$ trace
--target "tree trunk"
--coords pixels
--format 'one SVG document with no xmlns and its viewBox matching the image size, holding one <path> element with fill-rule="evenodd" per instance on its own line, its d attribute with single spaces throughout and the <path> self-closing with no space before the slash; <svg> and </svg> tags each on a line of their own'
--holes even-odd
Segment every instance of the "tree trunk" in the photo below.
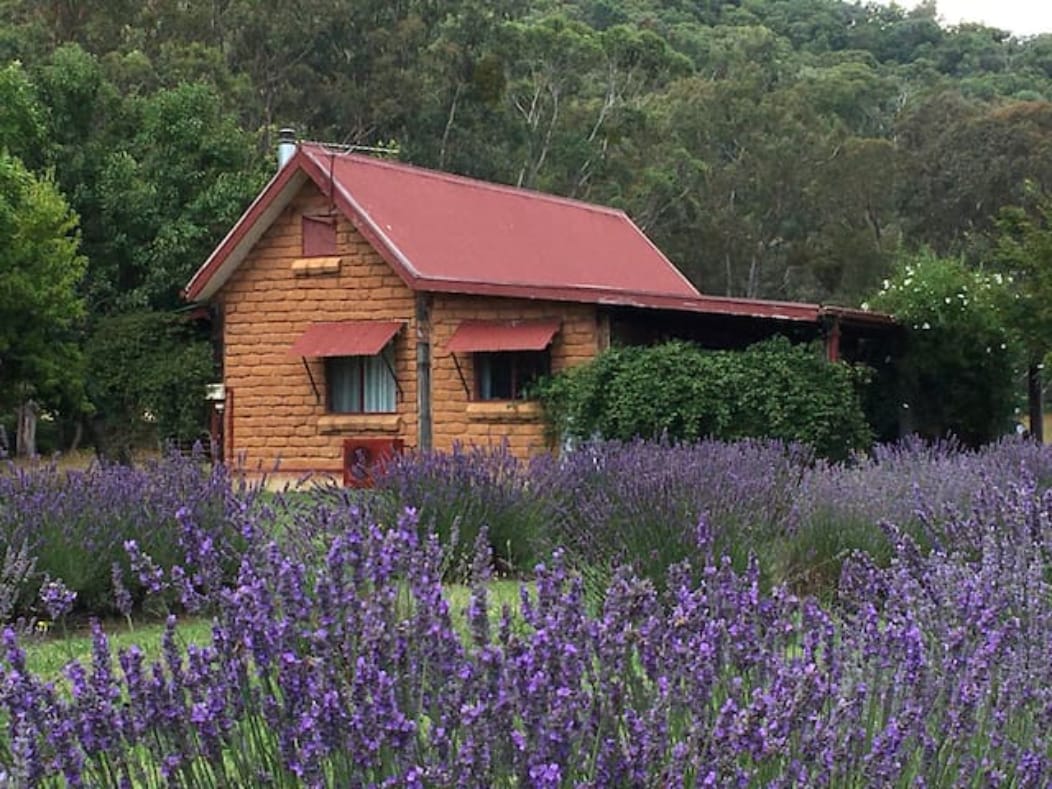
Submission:
<svg viewBox="0 0 1052 789">
<path fill-rule="evenodd" d="M 1043 443 L 1043 407 L 1042 374 L 1041 367 L 1037 364 L 1031 364 L 1028 370 L 1028 395 L 1030 430 L 1031 437 L 1039 444 Z"/>
<path fill-rule="evenodd" d="M 68 451 L 72 453 L 78 450 L 84 434 L 84 426 L 83 419 L 77 419 L 74 430 L 74 435 L 70 444 Z"/>
<path fill-rule="evenodd" d="M 34 401 L 26 400 L 16 408 L 16 455 L 20 457 L 30 457 L 37 455 L 36 438 L 36 431 L 38 410 Z"/>
</svg>

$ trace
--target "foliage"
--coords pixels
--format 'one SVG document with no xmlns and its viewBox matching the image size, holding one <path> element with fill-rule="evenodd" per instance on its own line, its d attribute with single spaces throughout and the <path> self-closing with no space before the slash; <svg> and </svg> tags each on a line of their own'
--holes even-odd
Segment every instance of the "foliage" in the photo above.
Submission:
<svg viewBox="0 0 1052 789">
<path fill-rule="evenodd" d="M 47 148 L 44 118 L 45 108 L 38 99 L 34 86 L 20 63 L 12 62 L 0 69 L 0 138 L 7 153 L 25 162 L 37 165 L 42 164 L 42 155 Z"/>
<path fill-rule="evenodd" d="M 994 218 L 1003 206 L 1023 204 L 1025 182 L 1051 190 L 1052 64 L 1047 35 L 1023 39 L 981 25 L 941 26 L 930 3 L 913 9 L 832 0 L 671 3 L 648 0 L 458 0 L 442 4 L 408 0 L 299 0 L 292 11 L 274 0 L 68 4 L 11 0 L 0 4 L 0 129 L 5 147 L 39 179 L 49 171 L 80 223 L 87 274 L 81 288 L 92 317 L 177 307 L 180 289 L 256 193 L 266 177 L 277 127 L 291 123 L 307 138 L 367 146 L 394 139 L 407 161 L 625 209 L 702 291 L 721 294 L 857 304 L 889 274 L 900 245 L 985 260 Z M 57 406 L 66 415 L 90 410 L 76 384 L 85 374 L 76 364 L 65 364 L 66 389 Z M 100 418 L 119 419 L 96 404 Z M 50 386 L 44 372 L 32 384 Z"/>
<path fill-rule="evenodd" d="M 530 467 L 530 484 L 547 512 L 546 540 L 549 552 L 559 546 L 566 551 L 568 561 L 584 575 L 589 598 L 602 600 L 614 568 L 624 566 L 661 589 L 665 588 L 667 569 L 696 555 L 694 535 L 698 522 L 707 522 L 714 548 L 733 559 L 736 567 L 744 569 L 750 553 L 796 531 L 796 498 L 801 477 L 812 456 L 802 448 L 775 442 L 745 440 L 730 444 L 714 441 L 679 444 L 637 441 L 629 442 L 590 442 L 558 459 L 541 457 Z M 765 582 L 770 583 L 772 566 L 761 564 Z"/>
<path fill-rule="evenodd" d="M 1029 209 L 1017 206 L 1004 208 L 998 216 L 994 262 L 998 268 L 1012 283 L 1012 297 L 1005 306 L 1006 320 L 1021 338 L 1026 350 L 1028 363 L 1041 363 L 1052 348 L 1052 195 L 1032 192 L 1028 196 Z"/>
<path fill-rule="evenodd" d="M 129 417 L 128 404 L 152 400 L 149 410 L 159 418 L 162 436 L 199 438 L 205 413 L 197 396 L 191 425 L 184 392 L 199 387 L 208 355 L 191 333 L 162 328 L 160 319 L 142 327 L 160 331 L 159 353 L 169 355 L 168 379 L 161 381 L 156 369 L 128 370 L 128 356 L 120 360 L 99 353 L 99 344 L 114 346 L 119 327 L 142 320 L 135 313 L 147 310 L 170 310 L 180 305 L 179 290 L 262 184 L 251 136 L 240 129 L 213 87 L 197 82 L 169 86 L 151 84 L 126 91 L 121 83 L 133 67 L 131 55 L 118 65 L 104 61 L 73 43 L 51 50 L 46 58 L 30 67 L 8 66 L 0 87 L 12 100 L 0 122 L 12 132 L 12 144 L 33 152 L 34 165 L 54 164 L 54 179 L 79 215 L 84 259 L 79 266 L 62 266 L 67 278 L 84 274 L 79 290 L 87 302 L 91 323 L 87 331 L 70 334 L 64 346 L 93 357 L 86 369 L 66 360 L 60 367 L 68 383 L 60 401 L 51 405 L 77 417 L 93 412 L 106 426 L 137 424 L 143 410 Z M 35 370 L 29 383 L 41 390 L 49 384 L 46 374 Z M 28 323 L 36 320 L 28 304 L 19 317 Z M 91 403 L 84 399 L 85 376 L 92 391 Z M 176 382 L 171 373 L 185 369 L 185 380 Z M 162 405 L 174 399 L 174 413 L 165 413 Z M 123 379 L 130 389 L 114 389 Z M 32 149 L 37 137 L 47 142 Z"/>
<path fill-rule="evenodd" d="M 852 450 L 866 448 L 872 438 L 860 405 L 859 388 L 866 375 L 858 368 L 826 362 L 815 347 L 793 346 L 784 338 L 774 338 L 741 351 L 705 351 L 684 343 L 675 342 L 651 348 L 614 348 L 599 355 L 592 363 L 558 374 L 541 385 L 538 392 L 555 433 L 567 437 L 587 438 L 593 436 L 622 440 L 660 436 L 689 441 L 707 437 L 729 440 L 754 436 L 810 445 L 820 456 L 845 458 Z"/>
<path fill-rule="evenodd" d="M 452 455 L 403 456 L 378 481 L 381 497 L 349 501 L 388 524 L 403 506 L 418 510 L 424 534 L 433 534 L 445 548 L 446 577 L 463 578 L 469 553 L 465 546 L 486 528 L 498 568 L 522 573 L 529 568 L 528 556 L 547 555 L 557 547 L 565 550 L 568 563 L 583 574 L 590 601 L 602 600 L 613 567 L 626 566 L 663 589 L 667 567 L 694 555 L 693 528 L 705 518 L 714 545 L 742 570 L 750 552 L 756 552 L 764 585 L 790 584 L 793 588 L 828 597 L 835 597 L 841 566 L 852 550 L 865 550 L 877 563 L 887 563 L 893 548 L 876 524 L 889 521 L 929 545 L 931 524 L 954 511 L 966 512 L 986 486 L 1007 487 L 1023 476 L 1045 491 L 1052 483 L 1052 454 L 1033 443 L 1008 439 L 972 453 L 953 441 L 928 444 L 913 437 L 901 444 L 874 447 L 871 453 L 841 464 L 818 460 L 800 447 L 765 441 L 674 443 L 666 442 L 588 442 L 558 457 L 543 455 L 525 465 L 500 450 L 459 450 Z M 322 543 L 327 521 L 316 514 L 317 500 L 306 494 L 292 510 L 299 529 Z"/>
<path fill-rule="evenodd" d="M 1013 297 L 1003 276 L 971 270 L 959 259 L 937 257 L 928 251 L 904 258 L 895 274 L 870 302 L 873 307 L 893 314 L 908 330 L 906 348 L 899 367 L 900 395 L 904 420 L 910 430 L 931 438 L 954 435 L 970 447 L 993 440 L 1009 431 L 1016 404 L 1016 374 L 1021 350 L 1002 309 Z"/>
<path fill-rule="evenodd" d="M 451 453 L 406 454 L 387 464 L 377 479 L 378 497 L 362 504 L 382 523 L 391 523 L 406 506 L 417 512 L 423 535 L 434 535 L 444 548 L 447 580 L 465 578 L 479 533 L 486 533 L 498 570 L 515 574 L 527 573 L 537 559 L 560 546 L 573 566 L 589 574 L 589 597 L 600 599 L 609 569 L 623 564 L 661 588 L 666 568 L 694 554 L 692 531 L 701 518 L 708 517 L 720 548 L 733 554 L 742 567 L 750 548 L 792 531 L 795 494 L 802 469 L 811 456 L 804 450 L 774 442 L 744 441 L 729 445 L 713 441 L 685 444 L 593 441 L 559 458 L 544 454 L 525 464 L 509 454 L 507 449 L 457 448 Z"/>
<path fill-rule="evenodd" d="M 74 331 L 84 311 L 77 289 L 87 261 L 78 254 L 77 219 L 50 178 L 37 178 L 18 160 L 0 149 L 0 407 L 18 404 L 32 397 L 53 407 L 75 389 L 78 352 Z"/>
<path fill-rule="evenodd" d="M 77 9 L 13 0 L 0 8 L 2 62 L 20 59 L 43 101 L 51 157 L 70 201 L 83 218 L 95 299 L 158 308 L 168 293 L 149 280 L 148 258 L 168 275 L 177 271 L 176 250 L 193 257 L 228 216 L 207 217 L 191 199 L 178 208 L 166 196 L 186 188 L 185 172 L 209 174 L 190 189 L 196 194 L 259 165 L 246 131 L 268 150 L 277 126 L 293 122 L 310 138 L 367 145 L 395 138 L 413 162 L 509 183 L 519 183 L 626 208 L 695 280 L 712 293 L 855 300 L 886 273 L 899 238 L 944 249 L 971 245 L 970 233 L 982 228 L 1028 176 L 1050 186 L 1043 150 L 1052 82 L 1046 38 L 1019 39 L 983 26 L 940 27 L 934 7 L 906 8 L 838 2 L 658 3 L 647 0 L 575 0 L 563 3 L 461 0 L 440 7 L 415 0 L 397 3 L 303 0 L 292 15 L 277 3 L 240 0 L 202 6 L 165 0 L 139 7 L 110 2 Z M 131 185 L 127 211 L 112 203 L 112 179 Z M 237 184 L 220 190 L 248 200 Z"/>
<path fill-rule="evenodd" d="M 1027 181 L 1048 188 L 1052 183 L 1052 103 L 1045 101 L 980 102 L 951 91 L 935 95 L 909 107 L 897 123 L 902 142 L 902 159 L 912 177 L 900 183 L 900 209 L 909 234 L 944 255 L 971 251 L 973 255 L 985 253 L 984 236 L 995 228 L 1000 209 L 1025 203 Z"/>
<path fill-rule="evenodd" d="M 154 441 L 176 440 L 185 443 L 208 438 L 203 434 L 205 385 L 216 377 L 211 346 L 185 315 L 143 311 L 118 314 L 99 319 L 87 343 L 86 353 L 89 361 L 88 392 L 93 404 L 101 413 L 95 425 L 97 447 L 105 455 L 127 462 L 137 438 L 152 425 L 155 430 Z"/>
<path fill-rule="evenodd" d="M 1007 489 L 1020 480 L 1035 481 L 1038 490 L 1047 490 L 1052 482 L 1052 453 L 1032 442 L 1008 438 L 971 452 L 953 440 L 926 442 L 915 435 L 898 444 L 875 446 L 870 454 L 854 458 L 850 464 L 816 463 L 803 474 L 793 497 L 797 528 L 777 545 L 766 547 L 760 554 L 772 556 L 772 575 L 795 588 L 834 599 L 843 564 L 853 552 L 861 551 L 883 567 L 890 561 L 895 548 L 884 532 L 873 525 L 888 521 L 926 547 L 945 548 L 945 542 L 936 535 L 931 526 L 972 508 L 988 488 Z"/>
<path fill-rule="evenodd" d="M 108 312 L 144 309 L 171 309 L 180 305 L 179 291 L 256 193 L 262 182 L 249 135 L 240 130 L 214 90 L 204 85 L 187 83 L 138 100 L 126 100 L 122 110 L 137 132 L 117 148 L 100 154 L 93 177 L 91 203 L 80 210 L 89 212 L 104 236 L 93 235 L 88 249 L 93 262 L 91 303 Z"/>
</svg>

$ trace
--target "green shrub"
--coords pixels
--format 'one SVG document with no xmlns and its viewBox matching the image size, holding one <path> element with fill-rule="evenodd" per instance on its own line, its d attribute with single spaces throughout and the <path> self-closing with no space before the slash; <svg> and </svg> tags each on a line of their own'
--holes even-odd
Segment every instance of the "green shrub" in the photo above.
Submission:
<svg viewBox="0 0 1052 789">
<path fill-rule="evenodd" d="M 601 354 L 593 362 L 549 378 L 537 388 L 552 430 L 559 439 L 599 437 L 624 441 L 665 436 L 672 439 L 690 441 L 708 437 L 727 440 L 754 437 L 804 443 L 824 457 L 841 458 L 870 445 L 871 433 L 860 403 L 860 387 L 868 378 L 868 369 L 827 361 L 817 347 L 793 345 L 781 336 L 755 345 L 743 351 L 707 351 L 680 341 L 653 347 L 615 348 Z"/>
<path fill-rule="evenodd" d="M 907 329 L 906 349 L 899 363 L 897 399 L 909 430 L 931 439 L 953 435 L 972 448 L 995 439 L 1009 431 L 1017 399 L 1017 372 L 1021 351 L 1004 318 L 1003 305 L 1011 301 L 1007 283 L 999 276 L 971 270 L 961 260 L 942 258 L 923 252 L 903 261 L 894 275 L 872 299 L 873 307 L 892 313 Z"/>
</svg>

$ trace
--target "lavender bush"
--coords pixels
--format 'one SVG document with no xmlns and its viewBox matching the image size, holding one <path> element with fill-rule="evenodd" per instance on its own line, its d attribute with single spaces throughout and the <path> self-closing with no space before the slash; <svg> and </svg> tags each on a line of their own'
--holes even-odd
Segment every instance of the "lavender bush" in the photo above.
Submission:
<svg viewBox="0 0 1052 789">
<path fill-rule="evenodd" d="M 457 449 L 452 453 L 402 457 L 379 480 L 383 498 L 357 502 L 372 507 L 378 520 L 390 522 L 402 506 L 418 507 L 423 526 L 433 528 L 446 548 L 447 559 L 462 576 L 472 542 L 482 526 L 489 528 L 497 560 L 503 567 L 528 568 L 530 558 L 562 546 L 571 564 L 589 578 L 590 598 L 600 597 L 614 566 L 628 564 L 661 588 L 667 567 L 693 555 L 691 528 L 704 514 L 712 525 L 719 551 L 728 553 L 740 570 L 750 550 L 759 554 L 764 585 L 788 581 L 795 590 L 833 598 L 844 558 L 860 549 L 884 567 L 890 560 L 893 548 L 877 523 L 891 520 L 927 546 L 937 530 L 924 524 L 945 522 L 955 513 L 968 511 L 978 491 L 1031 479 L 1040 488 L 1052 483 L 1052 453 L 1031 443 L 1013 439 L 976 451 L 965 450 L 953 442 L 926 443 L 912 439 L 839 465 L 818 459 L 802 448 L 777 442 L 591 442 L 559 457 L 543 455 L 525 464 L 503 450 Z M 459 532 L 456 550 L 448 545 Z"/>
<path fill-rule="evenodd" d="M 491 559 L 484 533 L 474 562 L 475 588 L 466 612 L 451 612 L 442 594 L 443 557 L 435 537 L 421 543 L 414 513 L 383 529 L 352 507 L 337 517 L 323 557 L 312 568 L 274 543 L 261 542 L 243 560 L 234 586 L 210 590 L 217 609 L 211 645 L 181 649 L 172 622 L 163 659 L 149 665 L 134 647 L 115 656 L 98 628 L 91 664 L 70 663 L 60 687 L 30 673 L 14 633 L 6 632 L 0 671 L 0 712 L 8 728 L 0 760 L 6 779 L 19 785 L 558 786 L 791 786 L 982 785 L 1045 786 L 1052 778 L 1052 696 L 1052 590 L 1043 576 L 1052 502 L 1025 484 L 989 497 L 989 508 L 977 508 L 960 531 L 981 536 L 978 550 L 923 553 L 895 526 L 887 525 L 895 556 L 887 569 L 856 555 L 845 566 L 840 609 L 830 610 L 778 587 L 764 594 L 755 558 L 741 572 L 714 551 L 715 530 L 703 519 L 694 534 L 697 562 L 671 568 L 664 593 L 624 568 L 615 572 L 600 612 L 588 613 L 581 579 L 569 571 L 560 551 L 536 570 L 534 586 L 523 588 L 521 611 L 490 618 L 485 581 Z M 454 625 L 463 615 L 467 637 Z"/>
<path fill-rule="evenodd" d="M 1052 782 L 1052 572 L 1052 501 L 1049 451 L 1012 440 L 971 454 L 943 445 L 907 444 L 846 466 L 828 466 L 778 444 L 592 445 L 562 459 L 520 464 L 496 453 L 467 453 L 397 468 L 378 495 L 323 490 L 317 500 L 281 496 L 261 502 L 178 462 L 133 476 L 118 469 L 91 491 L 77 476 L 6 479 L 0 512 L 15 538 L 28 535 L 27 553 L 12 552 L 10 577 L 22 576 L 36 538 L 62 536 L 55 518 L 90 520 L 73 506 L 70 489 L 85 495 L 87 513 L 114 515 L 116 535 L 93 543 L 117 554 L 103 571 L 123 613 L 130 610 L 128 583 L 180 608 L 214 618 L 211 644 L 181 648 L 174 618 L 169 622 L 163 658 L 149 663 L 136 647 L 114 654 L 98 625 L 91 662 L 71 662 L 58 682 L 32 674 L 14 629 L 4 632 L 0 668 L 0 782 L 16 785 L 287 786 L 696 786 L 1046 786 Z M 542 515 L 558 542 L 522 591 L 520 609 L 491 612 L 486 589 L 499 539 L 486 530 L 491 521 L 515 535 L 536 529 Z M 767 555 L 836 531 L 838 522 L 858 531 L 825 546 L 843 567 L 827 603 L 763 576 L 780 562 Z M 421 523 L 428 506 L 432 523 L 465 521 L 474 532 L 471 599 L 466 611 L 451 611 L 442 591 L 451 555 L 465 556 L 463 545 Z M 41 605 L 61 617 L 82 600 L 82 589 L 48 567 Z M 580 565 L 595 562 L 607 571 L 604 594 L 590 600 Z M 131 491 L 140 518 L 112 503 L 113 491 Z M 866 551 L 851 549 L 854 538 L 873 541 Z M 415 498 L 422 511 L 394 509 Z"/>
<path fill-rule="evenodd" d="M 464 578 L 478 534 L 485 530 L 491 541 L 496 563 L 505 572 L 524 572 L 532 568 L 548 519 L 544 489 L 535 485 L 528 472 L 528 466 L 511 454 L 506 445 L 489 448 L 455 446 L 450 453 L 435 452 L 404 455 L 396 458 L 378 475 L 377 488 L 383 498 L 371 502 L 372 511 L 382 520 L 392 523 L 406 506 L 416 508 L 424 532 L 433 531 L 445 548 L 447 577 Z"/>
<path fill-rule="evenodd" d="M 59 580 L 75 593 L 79 610 L 104 613 L 113 599 L 114 562 L 124 569 L 128 566 L 124 544 L 132 540 L 162 566 L 194 566 L 201 541 L 206 535 L 214 550 L 223 553 L 232 574 L 244 544 L 241 532 L 252 509 L 256 489 L 236 482 L 222 465 L 210 470 L 199 456 L 184 457 L 173 454 L 138 468 L 113 465 L 95 465 L 84 471 L 61 471 L 52 465 L 22 469 L 11 466 L 0 477 L 0 547 L 9 552 L 22 550 L 35 564 L 35 572 L 19 574 L 20 601 L 32 600 L 43 577 Z M 199 534 L 187 532 L 178 515 L 181 511 L 190 515 Z M 15 606 L 6 614 L 26 613 Z"/>
<path fill-rule="evenodd" d="M 1010 438 L 978 450 L 969 450 L 952 440 L 929 442 L 914 438 L 892 445 L 875 447 L 871 455 L 856 457 L 850 464 L 832 464 L 819 460 L 806 470 L 794 495 L 797 518 L 795 531 L 778 545 L 768 547 L 776 564 L 774 575 L 804 589 L 832 594 L 845 556 L 858 549 L 885 566 L 892 555 L 892 544 L 877 526 L 882 520 L 895 523 L 925 548 L 941 543 L 941 527 L 969 511 L 978 497 L 991 490 L 1000 490 L 1023 481 L 1032 483 L 1040 491 L 1052 484 L 1052 451 L 1031 442 Z"/>
<path fill-rule="evenodd" d="M 1021 474 L 1030 477 L 1039 474 L 1047 479 L 1052 467 L 1052 454 L 1029 442 L 1010 440 L 979 450 L 968 450 L 951 440 L 931 442 L 912 437 L 897 444 L 875 447 L 871 455 L 857 457 L 849 464 L 816 463 L 803 478 L 798 496 L 801 519 L 808 520 L 825 511 L 833 518 L 855 519 L 873 524 L 887 519 L 906 527 L 915 525 L 926 515 L 938 516 L 949 510 L 968 508 L 975 493 L 988 485 L 1000 487 L 1019 480 Z"/>
<path fill-rule="evenodd" d="M 23 599 L 36 576 L 36 560 L 29 554 L 27 540 L 18 545 L 9 544 L 5 546 L 3 561 L 0 567 L 0 623 L 10 621 L 21 607 Z"/>
<path fill-rule="evenodd" d="M 404 456 L 389 465 L 377 483 L 385 499 L 361 502 L 382 520 L 390 521 L 401 507 L 417 508 L 422 526 L 435 532 L 446 549 L 447 560 L 462 578 L 477 534 L 486 528 L 499 567 L 524 570 L 538 554 L 562 547 L 576 568 L 589 570 L 604 587 L 611 566 L 630 563 L 637 571 L 661 584 L 666 568 L 694 553 L 692 529 L 703 514 L 715 525 L 721 547 L 733 553 L 741 567 L 749 549 L 762 537 L 784 533 L 794 522 L 793 500 L 810 453 L 799 447 L 753 440 L 731 444 L 713 441 L 685 444 L 662 442 L 591 442 L 561 457 L 542 455 L 527 463 L 515 459 L 506 449 L 454 448 L 454 452 Z"/>
<path fill-rule="evenodd" d="M 575 565 L 594 573 L 595 569 L 628 565 L 661 588 L 667 568 L 696 554 L 692 530 L 703 516 L 712 527 L 718 550 L 729 553 L 741 569 L 751 549 L 793 529 L 796 517 L 794 501 L 803 471 L 812 458 L 808 449 L 775 441 L 748 440 L 732 443 L 705 441 L 692 444 L 661 442 L 592 442 L 561 458 L 541 458 L 531 469 L 531 483 L 549 506 L 549 547 L 562 546 L 570 553 Z M 605 587 L 604 573 L 597 580 Z"/>
</svg>

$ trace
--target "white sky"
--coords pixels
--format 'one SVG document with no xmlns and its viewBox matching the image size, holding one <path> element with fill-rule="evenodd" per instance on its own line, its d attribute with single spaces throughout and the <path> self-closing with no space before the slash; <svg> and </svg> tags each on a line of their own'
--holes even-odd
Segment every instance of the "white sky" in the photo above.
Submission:
<svg viewBox="0 0 1052 789">
<path fill-rule="evenodd" d="M 953 25 L 963 22 L 979 22 L 1002 29 L 1008 30 L 1018 35 L 1034 35 L 1044 33 L 1052 34 L 1052 0 L 937 0 L 938 14 L 945 24 Z M 918 4 L 918 0 L 898 0 L 897 4 L 906 8 L 912 8 Z M 890 0 L 877 0 L 884 4 L 890 4 Z"/>
</svg>

